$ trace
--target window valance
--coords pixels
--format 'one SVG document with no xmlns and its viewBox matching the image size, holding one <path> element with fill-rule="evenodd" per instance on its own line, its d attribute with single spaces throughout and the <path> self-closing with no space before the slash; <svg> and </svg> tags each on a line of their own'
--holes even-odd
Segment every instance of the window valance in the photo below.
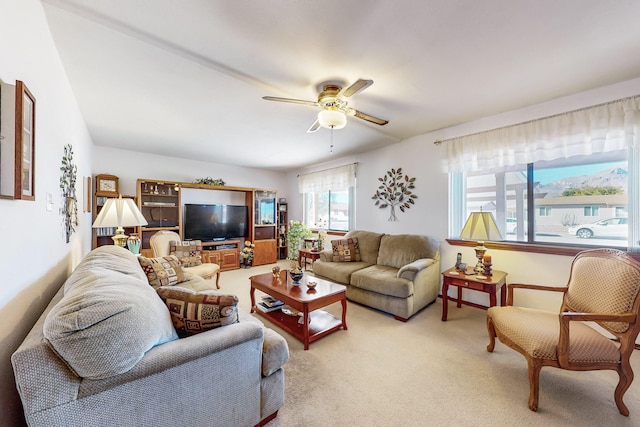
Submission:
<svg viewBox="0 0 640 427">
<path fill-rule="evenodd" d="M 354 163 L 348 165 L 298 176 L 298 187 L 300 193 L 336 191 L 341 191 L 346 190 L 350 187 L 355 186 L 356 170 L 358 164 Z"/>
<path fill-rule="evenodd" d="M 640 127 L 640 95 L 616 101 L 510 126 L 447 140 L 443 147 L 446 151 L 442 166 L 444 172 L 464 172 L 493 170 L 510 166 L 518 166 L 543 160 L 551 160 L 579 155 L 587 155 L 619 150 L 638 145 L 638 135 Z"/>
</svg>

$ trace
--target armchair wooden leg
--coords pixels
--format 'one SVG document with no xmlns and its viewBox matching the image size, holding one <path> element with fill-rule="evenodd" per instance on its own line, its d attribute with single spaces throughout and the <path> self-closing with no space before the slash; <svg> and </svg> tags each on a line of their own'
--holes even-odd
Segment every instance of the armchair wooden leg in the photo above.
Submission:
<svg viewBox="0 0 640 427">
<path fill-rule="evenodd" d="M 218 272 L 216 274 L 216 288 L 219 289 L 220 289 L 219 281 L 220 277 L 220 272 L 218 269 Z"/>
<path fill-rule="evenodd" d="M 487 346 L 487 351 L 489 352 L 493 352 L 495 347 L 495 338 L 496 336 L 495 327 L 491 318 L 487 316 L 486 324 L 487 322 L 487 327 L 489 338 L 489 343 Z"/>
<path fill-rule="evenodd" d="M 528 365 L 528 370 L 530 386 L 529 405 L 529 409 L 533 411 L 537 411 L 538 406 L 539 394 L 539 377 L 542 366 L 541 361 L 527 357 Z"/>
<path fill-rule="evenodd" d="M 623 396 L 626 391 L 630 386 L 633 380 L 634 376 L 633 372 L 630 366 L 623 361 L 622 366 L 620 366 L 618 370 L 619 378 L 619 382 L 614 392 L 614 399 L 620 413 L 625 416 L 629 416 L 629 410 L 623 401 Z"/>
</svg>

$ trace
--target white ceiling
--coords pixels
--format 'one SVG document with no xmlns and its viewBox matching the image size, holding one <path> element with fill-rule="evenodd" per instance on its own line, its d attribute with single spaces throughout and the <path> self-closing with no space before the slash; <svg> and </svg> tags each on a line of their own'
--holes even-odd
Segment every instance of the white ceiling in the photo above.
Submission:
<svg viewBox="0 0 640 427">
<path fill-rule="evenodd" d="M 53 37 L 94 144 L 225 164 L 285 170 L 305 166 L 399 142 L 408 137 L 640 76 L 640 0 L 398 0 L 226 0 L 42 0 Z M 270 95 L 316 101 L 320 82 L 342 79 L 346 86 L 360 78 L 374 79 L 374 85 L 349 99 L 351 107 L 391 122 L 383 127 L 350 117 L 345 129 L 334 131 L 334 151 L 330 153 L 330 133 L 327 129 L 306 133 L 319 111 L 310 106 L 264 101 L 261 96 Z"/>
</svg>

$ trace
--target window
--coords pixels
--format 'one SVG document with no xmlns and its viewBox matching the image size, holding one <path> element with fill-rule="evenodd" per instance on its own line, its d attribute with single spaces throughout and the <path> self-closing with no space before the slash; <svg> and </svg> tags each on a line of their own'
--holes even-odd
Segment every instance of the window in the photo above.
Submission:
<svg viewBox="0 0 640 427">
<path fill-rule="evenodd" d="M 540 207 L 539 210 L 539 216 L 551 216 L 551 207 Z"/>
<path fill-rule="evenodd" d="M 313 228 L 322 227 L 329 230 L 342 231 L 347 231 L 351 229 L 350 224 L 353 195 L 353 188 L 345 191 L 312 192 L 304 194 L 304 222 L 308 227 Z"/>
<path fill-rule="evenodd" d="M 593 155 L 588 158 L 573 159 L 570 165 L 567 160 L 530 164 L 526 171 L 520 170 L 487 174 L 467 174 L 466 179 L 466 217 L 473 210 L 491 211 L 505 240 L 534 243 L 568 244 L 619 247 L 627 247 L 627 213 L 628 164 L 625 151 L 614 154 Z M 591 224 L 599 218 L 615 218 L 624 218 L 624 226 L 610 227 L 611 220 Z M 529 218 L 527 206 L 534 205 L 535 218 Z M 599 158 L 603 160 L 620 159 L 616 161 L 593 162 Z M 529 197 L 528 187 L 534 188 Z M 615 220 L 615 225 L 621 224 L 619 220 Z M 582 160 L 583 164 L 575 163 Z"/>
<path fill-rule="evenodd" d="M 585 206 L 584 209 L 584 216 L 587 217 L 597 217 L 599 214 L 599 207 L 597 206 Z"/>
<path fill-rule="evenodd" d="M 310 228 L 322 227 L 329 230 L 342 231 L 347 231 L 355 228 L 354 220 L 355 216 L 355 186 L 356 164 L 349 165 L 318 172 L 298 176 L 299 191 L 303 194 L 303 222 Z"/>
</svg>

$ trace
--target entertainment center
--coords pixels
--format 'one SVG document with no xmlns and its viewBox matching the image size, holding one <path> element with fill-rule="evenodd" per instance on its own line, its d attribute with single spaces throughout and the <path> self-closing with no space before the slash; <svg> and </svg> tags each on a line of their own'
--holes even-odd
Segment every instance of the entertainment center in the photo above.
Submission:
<svg viewBox="0 0 640 427">
<path fill-rule="evenodd" d="M 141 254 L 150 258 L 154 255 L 149 243 L 150 237 L 157 232 L 163 230 L 173 231 L 179 234 L 183 240 L 201 240 L 203 244 L 203 261 L 218 263 L 222 271 L 240 268 L 240 251 L 244 245 L 244 241 L 250 241 L 255 245 L 254 250 L 253 265 L 261 265 L 275 263 L 278 257 L 278 220 L 275 190 L 213 185 L 151 179 L 138 179 L 136 185 L 136 195 L 137 203 L 148 224 L 136 230 L 141 240 Z M 202 203 L 182 200 L 184 190 L 201 194 Z M 205 193 L 210 191 L 225 193 L 218 193 L 235 202 L 216 201 L 216 197 L 208 197 Z M 99 240 L 94 238 L 94 247 L 110 243 L 107 239 Z M 94 196 L 94 207 L 97 207 L 97 197 Z M 95 189 L 94 194 L 99 193 L 99 189 Z"/>
</svg>

